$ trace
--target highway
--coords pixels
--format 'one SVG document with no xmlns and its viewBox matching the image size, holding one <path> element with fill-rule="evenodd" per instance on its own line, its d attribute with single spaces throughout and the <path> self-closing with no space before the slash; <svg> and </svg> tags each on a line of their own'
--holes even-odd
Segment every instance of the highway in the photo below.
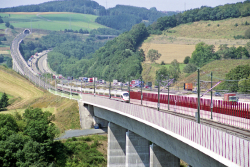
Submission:
<svg viewBox="0 0 250 167">
<path fill-rule="evenodd" d="M 37 74 L 32 68 L 27 65 L 27 63 L 22 56 L 19 50 L 19 45 L 22 40 L 29 34 L 21 33 L 17 35 L 12 42 L 11 47 L 11 54 L 13 62 L 13 68 L 14 70 L 22 75 L 38 86 L 46 88 L 50 88 L 52 87 L 50 84 L 46 83 L 43 81 L 43 77 Z"/>
<path fill-rule="evenodd" d="M 47 55 L 48 57 L 47 53 L 42 56 L 40 58 L 37 63 L 38 65 L 38 67 L 41 73 L 48 73 L 56 75 L 56 73 L 52 71 L 51 70 L 48 66 L 47 61 Z"/>
</svg>

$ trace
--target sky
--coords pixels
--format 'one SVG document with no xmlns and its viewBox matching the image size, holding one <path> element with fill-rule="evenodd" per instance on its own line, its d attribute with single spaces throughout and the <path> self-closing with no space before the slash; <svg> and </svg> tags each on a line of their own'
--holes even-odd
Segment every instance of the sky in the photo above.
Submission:
<svg viewBox="0 0 250 167">
<path fill-rule="evenodd" d="M 245 0 L 93 0 L 95 1 L 106 8 L 110 8 L 115 6 L 118 4 L 135 6 L 148 8 L 155 7 L 158 9 L 156 10 L 165 11 L 182 11 L 197 8 L 203 6 L 209 6 L 214 7 L 219 5 L 223 5 L 229 3 L 245 2 L 243 1 Z M 18 6 L 22 5 L 37 4 L 45 2 L 48 2 L 48 0 L 0 0 L 0 8 L 11 7 Z"/>
</svg>

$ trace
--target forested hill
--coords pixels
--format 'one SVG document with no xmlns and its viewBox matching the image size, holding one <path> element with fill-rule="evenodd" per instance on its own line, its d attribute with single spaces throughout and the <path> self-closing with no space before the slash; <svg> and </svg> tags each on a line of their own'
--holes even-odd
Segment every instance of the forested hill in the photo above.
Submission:
<svg viewBox="0 0 250 167">
<path fill-rule="evenodd" d="M 239 2 L 235 4 L 227 4 L 223 6 L 221 6 L 213 7 L 215 8 L 203 6 L 199 8 L 189 10 L 179 14 L 171 16 L 167 16 L 159 18 L 153 25 L 152 23 L 148 29 L 151 34 L 158 34 L 162 32 L 159 32 L 179 25 L 193 22 L 203 20 L 213 20 L 213 21 L 226 19 L 229 18 L 234 18 L 250 16 L 250 0 L 247 0 L 243 2 Z"/>
<path fill-rule="evenodd" d="M 29 5 L 14 7 L 8 8 L 4 8 L 0 9 L 0 12 L 71 12 L 96 15 L 103 16 L 101 15 L 106 15 L 106 11 L 104 7 L 98 4 L 97 2 L 89 0 L 64 0 L 61 1 L 52 1 L 43 3 L 36 5 Z"/>
<path fill-rule="evenodd" d="M 96 22 L 103 25 L 119 30 L 124 30 L 122 31 L 130 30 L 132 26 L 141 22 L 143 22 L 147 25 L 149 25 L 156 21 L 158 18 L 172 15 L 177 13 L 173 12 L 169 12 L 168 14 L 158 11 L 154 6 L 150 9 L 142 8 L 138 7 L 121 5 L 117 5 L 116 7 L 108 9 L 107 12 L 106 16 L 101 16 L 96 19 Z"/>
<path fill-rule="evenodd" d="M 70 12 L 88 14 L 100 16 L 96 20 L 97 23 L 104 25 L 117 30 L 121 30 L 122 32 L 127 31 L 131 29 L 133 25 L 143 22 L 147 25 L 149 25 L 156 21 L 159 17 L 170 16 L 177 13 L 175 12 L 167 12 L 167 14 L 159 11 L 154 7 L 148 9 L 139 7 L 120 5 L 115 6 L 117 7 L 106 9 L 102 6 L 97 3 L 97 2 L 89 0 L 64 0 L 60 1 L 55 1 L 47 2 L 36 5 L 31 5 L 21 6 L 9 8 L 4 8 L 0 9 L 0 12 Z"/>
<path fill-rule="evenodd" d="M 82 76 L 91 77 L 96 77 L 101 78 L 107 80 L 118 79 L 122 81 L 126 81 L 129 77 L 129 76 L 138 78 L 141 74 L 142 69 L 141 62 L 144 61 L 145 56 L 142 50 L 138 51 L 136 50 L 138 46 L 148 35 L 146 27 L 142 22 L 132 27 L 130 31 L 124 33 L 112 40 L 107 42 L 107 43 L 93 54 L 93 56 L 85 57 L 87 56 L 78 57 L 76 56 L 82 53 L 83 54 L 85 49 L 83 51 L 81 50 L 82 46 L 77 47 L 75 46 L 77 42 L 73 43 L 74 42 L 69 43 L 61 44 L 55 47 L 52 52 L 49 52 L 48 57 L 48 61 L 52 69 L 58 73 L 65 76 L 84 77 Z M 85 48 L 89 50 L 92 48 L 88 49 L 87 46 L 83 46 Z M 74 57 L 74 53 L 76 53 Z M 95 48 L 91 49 L 94 50 Z"/>
</svg>

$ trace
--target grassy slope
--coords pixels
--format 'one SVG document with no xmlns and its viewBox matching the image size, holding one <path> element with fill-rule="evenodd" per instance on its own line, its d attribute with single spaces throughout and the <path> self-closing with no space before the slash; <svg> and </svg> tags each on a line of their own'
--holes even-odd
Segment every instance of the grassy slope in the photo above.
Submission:
<svg viewBox="0 0 250 167">
<path fill-rule="evenodd" d="M 250 17 L 242 17 L 244 18 L 229 19 L 218 21 L 202 21 L 180 25 L 169 30 L 177 32 L 171 33 L 164 31 L 162 35 L 152 35 L 140 46 L 144 50 L 145 54 L 151 49 L 159 50 L 157 51 L 162 54 L 160 59 L 155 62 L 160 64 L 163 60 L 166 63 L 170 63 L 176 58 L 178 62 L 182 63 L 186 55 L 191 57 L 192 53 L 195 49 L 195 45 L 200 42 L 204 42 L 210 45 L 215 45 L 215 50 L 217 50 L 220 44 L 228 44 L 228 46 L 244 46 L 248 42 L 250 42 L 250 40 L 243 39 L 237 40 L 233 39 L 233 36 L 239 35 L 243 35 L 246 29 L 250 28 L 250 25 L 242 25 L 242 23 L 249 22 Z M 144 80 L 148 81 L 155 79 L 155 71 L 161 67 L 151 63 L 146 57 L 146 61 L 142 63 L 143 69 L 142 73 Z M 223 67 L 225 62 L 228 61 L 227 63 L 232 64 L 240 64 L 241 62 L 245 63 L 244 60 L 223 60 L 218 62 L 218 67 Z M 232 69 L 225 64 L 225 68 L 220 69 L 221 73 L 218 73 L 219 77 L 225 77 L 225 74 Z M 216 66 L 212 64 L 208 71 L 217 71 Z M 182 80 L 184 81 L 185 75 L 186 74 L 182 74 Z M 235 23 L 239 24 L 236 28 Z M 188 82 L 189 78 L 184 82 Z M 185 66 L 183 63 L 182 68 Z M 188 77 L 192 78 L 191 75 Z M 217 25 L 221 25 L 218 27 Z M 207 25 L 210 24 L 210 26 Z"/>
<path fill-rule="evenodd" d="M 217 60 L 210 63 L 206 65 L 201 68 L 200 76 L 201 80 L 211 81 L 210 74 L 212 71 L 213 73 L 213 81 L 219 81 L 225 79 L 225 74 L 226 74 L 232 69 L 238 66 L 239 65 L 245 65 L 250 64 L 250 59 L 244 60 L 231 60 L 229 59 L 225 60 Z M 180 82 L 194 82 L 197 77 L 197 72 L 195 72 L 193 73 L 187 77 L 184 75 L 181 77 Z"/>
<path fill-rule="evenodd" d="M 13 96 L 14 102 L 11 106 L 9 106 L 7 111 L 0 112 L 1 113 L 13 113 L 16 111 L 22 113 L 28 107 L 30 107 L 37 108 L 35 107 L 42 108 L 44 112 L 45 110 L 54 113 L 56 118 L 55 123 L 59 128 L 62 132 L 69 129 L 79 129 L 80 127 L 79 119 L 78 104 L 76 101 L 71 100 L 50 94 L 49 92 L 39 89 L 33 85 L 26 79 L 16 73 L 12 70 L 4 68 L 5 67 L 0 66 L 0 92 L 5 92 L 10 95 Z"/>
<path fill-rule="evenodd" d="M 4 21 L 9 21 L 14 27 L 19 28 L 29 28 L 36 29 L 43 29 L 47 30 L 58 31 L 71 28 L 73 30 L 86 29 L 90 30 L 93 29 L 106 27 L 104 26 L 94 22 L 97 16 L 85 14 L 70 13 L 62 12 L 46 12 L 42 13 L 34 12 L 16 12 L 18 13 L 12 12 L 12 13 L 0 13 L 0 16 L 2 16 Z M 4 24 L 0 24 L 0 29 L 4 29 L 6 28 Z M 70 20 L 71 18 L 71 22 L 70 24 Z M 36 16 L 39 15 L 40 17 Z"/>
<path fill-rule="evenodd" d="M 169 30 L 174 30 L 177 32 L 172 34 L 165 32 L 166 34 L 175 36 L 180 37 L 194 38 L 209 39 L 234 39 L 234 36 L 241 35 L 245 36 L 244 35 L 245 31 L 249 28 L 250 28 L 250 25 L 241 25 L 244 24 L 247 20 L 249 23 L 250 17 L 244 17 L 240 18 L 235 18 L 223 20 L 215 21 L 201 21 L 192 23 L 184 24 L 183 24 Z M 238 26 L 234 26 L 237 22 Z"/>
</svg>

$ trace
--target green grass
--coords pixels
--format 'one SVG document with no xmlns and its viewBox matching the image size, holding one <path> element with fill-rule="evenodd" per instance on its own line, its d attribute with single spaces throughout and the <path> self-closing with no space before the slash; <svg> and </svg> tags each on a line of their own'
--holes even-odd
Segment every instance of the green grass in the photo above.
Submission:
<svg viewBox="0 0 250 167">
<path fill-rule="evenodd" d="M 17 112 L 22 115 L 25 111 L 27 109 L 15 109 L 15 110 L 1 111 L 0 114 L 10 114 L 14 115 L 15 113 L 16 112 Z M 47 111 L 51 113 L 54 113 L 55 109 L 53 106 L 52 108 L 50 107 L 48 108 L 41 108 L 43 112 Z"/>
<path fill-rule="evenodd" d="M 150 64 L 154 67 L 159 69 L 160 68 L 162 67 L 160 66 L 164 66 L 168 68 L 170 67 L 170 64 L 161 65 L 156 63 L 154 63 Z M 179 65 L 181 72 L 183 69 L 186 65 L 187 64 L 184 64 L 180 63 Z"/>
<path fill-rule="evenodd" d="M 59 92 L 53 90 L 49 90 L 49 92 L 53 93 L 53 94 L 68 98 L 73 99 L 80 100 L 81 99 L 80 95 L 71 94 L 73 95 L 71 95 L 67 93 Z"/>
<path fill-rule="evenodd" d="M 95 18 L 96 20 L 97 16 L 85 14 L 67 13 L 55 13 L 53 14 L 52 12 L 48 14 L 40 14 L 39 17 L 35 13 L 29 14 L 10 14 L 10 18 L 9 15 L 4 13 L 0 13 L 0 16 L 4 18 L 3 19 L 4 21 L 8 21 L 16 28 L 24 28 L 41 29 L 54 31 L 58 31 L 71 28 L 73 30 L 86 29 L 90 30 L 93 29 L 102 28 L 106 27 L 95 22 Z M 4 29 L 6 28 L 4 23 L 0 24 L 0 29 Z M 71 23 L 70 21 L 71 18 Z"/>
</svg>

